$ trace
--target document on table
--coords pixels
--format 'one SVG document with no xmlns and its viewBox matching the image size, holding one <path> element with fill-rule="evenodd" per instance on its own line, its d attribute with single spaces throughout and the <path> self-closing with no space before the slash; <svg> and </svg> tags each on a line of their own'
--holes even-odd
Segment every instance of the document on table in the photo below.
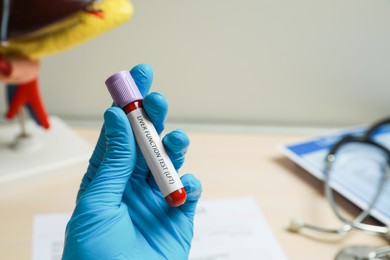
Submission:
<svg viewBox="0 0 390 260">
<path fill-rule="evenodd" d="M 282 260 L 287 259 L 281 249 L 268 225 L 266 220 L 260 211 L 255 200 L 251 198 L 235 198 L 237 199 L 207 201 L 200 203 L 197 209 L 197 213 L 195 219 L 195 228 L 194 237 L 190 254 L 190 260 L 236 260 L 240 259 L 251 260 L 267 259 L 268 260 Z"/>
<path fill-rule="evenodd" d="M 294 143 L 283 145 L 283 151 L 288 157 L 321 181 L 324 179 L 325 157 L 329 150 L 338 140 L 347 135 L 361 135 L 367 129 L 364 127 L 358 127 L 339 131 Z M 377 187 L 377 182 L 381 172 L 373 165 L 368 165 L 365 160 L 355 160 L 353 165 L 345 163 L 342 174 L 332 174 L 332 187 L 338 192 L 355 204 L 361 208 L 366 208 L 371 201 L 372 195 Z M 389 209 L 390 201 L 390 182 L 388 181 L 385 185 L 384 191 L 373 210 L 371 215 L 387 225 L 390 225 L 390 213 Z M 390 147 L 390 126 L 386 126 L 376 131 L 374 139 L 389 149 Z M 369 154 L 369 150 L 355 149 L 350 153 L 355 153 L 356 158 L 364 158 Z"/>
<path fill-rule="evenodd" d="M 33 226 L 32 249 L 32 260 L 60 260 L 62 255 L 64 241 L 65 229 L 67 223 L 71 217 L 71 213 L 57 213 L 59 214 L 54 214 L 36 215 L 33 220 Z"/>
<path fill-rule="evenodd" d="M 283 260 L 287 259 L 281 249 L 268 225 L 266 220 L 260 211 L 254 198 L 241 198 L 201 201 L 198 206 L 195 219 L 194 234 L 189 260 L 231 260 L 242 259 L 251 260 L 266 259 Z M 38 215 L 34 218 L 33 231 L 33 260 L 60 260 L 64 241 L 65 226 L 70 217 L 69 213 L 57 214 Z"/>
</svg>

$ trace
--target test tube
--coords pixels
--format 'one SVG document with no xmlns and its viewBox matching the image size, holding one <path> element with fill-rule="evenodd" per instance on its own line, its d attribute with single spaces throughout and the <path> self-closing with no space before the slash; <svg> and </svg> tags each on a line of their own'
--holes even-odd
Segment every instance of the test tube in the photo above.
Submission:
<svg viewBox="0 0 390 260">
<path fill-rule="evenodd" d="M 105 83 L 116 105 L 122 108 L 128 118 L 134 134 L 137 143 L 156 182 L 162 194 L 165 198 L 168 204 L 175 207 L 182 205 L 186 200 L 186 192 L 174 166 L 169 158 L 160 138 L 149 117 L 143 108 L 142 97 L 134 80 L 128 71 L 121 71 L 107 78 Z"/>
</svg>

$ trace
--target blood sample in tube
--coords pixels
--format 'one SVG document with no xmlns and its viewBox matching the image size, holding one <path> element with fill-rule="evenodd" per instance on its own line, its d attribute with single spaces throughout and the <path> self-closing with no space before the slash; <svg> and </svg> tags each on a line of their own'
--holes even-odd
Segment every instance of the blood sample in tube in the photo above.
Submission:
<svg viewBox="0 0 390 260">
<path fill-rule="evenodd" d="M 176 170 L 167 154 L 159 136 L 146 112 L 143 108 L 142 97 L 136 84 L 128 71 L 121 71 L 107 78 L 105 83 L 116 105 L 122 108 L 129 120 L 131 126 L 137 143 L 154 178 L 161 192 L 169 205 L 177 207 L 183 204 L 186 200 L 186 192 Z"/>
</svg>

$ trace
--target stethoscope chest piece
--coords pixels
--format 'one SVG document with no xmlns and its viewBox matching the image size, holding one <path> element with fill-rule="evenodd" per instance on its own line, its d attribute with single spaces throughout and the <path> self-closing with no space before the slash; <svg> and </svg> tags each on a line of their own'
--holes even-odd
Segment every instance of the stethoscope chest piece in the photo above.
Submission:
<svg viewBox="0 0 390 260">
<path fill-rule="evenodd" d="M 390 260 L 390 257 L 386 256 L 385 256 L 378 258 L 374 253 L 374 256 L 369 256 L 374 252 L 375 252 L 376 248 L 367 246 L 351 246 L 343 249 L 337 254 L 335 260 Z"/>
</svg>

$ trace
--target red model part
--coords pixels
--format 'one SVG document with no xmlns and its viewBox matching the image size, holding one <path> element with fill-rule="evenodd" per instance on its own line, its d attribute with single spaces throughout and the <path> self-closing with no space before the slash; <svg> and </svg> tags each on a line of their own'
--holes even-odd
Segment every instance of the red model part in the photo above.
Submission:
<svg viewBox="0 0 390 260">
<path fill-rule="evenodd" d="M 12 71 L 11 69 L 11 65 L 10 65 L 9 61 L 5 60 L 1 55 L 0 58 L 0 72 L 5 76 L 10 76 Z"/>
<path fill-rule="evenodd" d="M 6 117 L 8 119 L 13 119 L 19 112 L 23 105 L 28 104 L 30 105 L 33 112 L 40 124 L 46 129 L 50 128 L 49 120 L 45 109 L 39 92 L 38 83 L 38 79 L 34 79 L 29 82 L 22 84 L 18 84 L 16 91 L 12 99 L 7 112 Z"/>
</svg>

